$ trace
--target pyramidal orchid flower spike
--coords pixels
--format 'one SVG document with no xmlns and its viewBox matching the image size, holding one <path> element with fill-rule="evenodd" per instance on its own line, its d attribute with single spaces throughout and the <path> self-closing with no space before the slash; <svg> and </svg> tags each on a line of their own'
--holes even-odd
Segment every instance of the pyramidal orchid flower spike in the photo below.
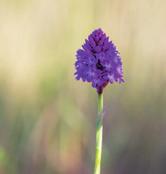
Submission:
<svg viewBox="0 0 166 174">
<path fill-rule="evenodd" d="M 79 48 L 76 54 L 77 60 L 75 64 L 76 72 L 75 71 L 76 79 L 78 80 L 82 79 L 84 81 L 92 83 L 92 87 L 96 88 L 96 89 L 98 93 L 102 93 L 104 87 L 109 83 L 120 82 L 124 82 L 123 77 L 122 68 L 122 64 L 121 59 L 119 53 L 116 48 L 112 41 L 109 41 L 109 39 L 104 32 L 100 29 L 96 29 L 90 34 L 80 50 Z"/>
<path fill-rule="evenodd" d="M 111 84 L 115 82 L 120 82 L 118 83 L 124 82 L 122 68 L 122 64 L 120 55 L 118 51 L 112 41 L 109 40 L 109 36 L 108 38 L 105 33 L 100 28 L 95 30 L 87 37 L 89 38 L 85 40 L 85 42 L 82 46 L 82 48 L 77 50 L 76 56 L 77 60 L 76 59 L 75 66 L 76 70 L 75 75 L 77 80 L 81 80 L 80 79 L 84 82 L 88 82 L 92 84 L 92 87 L 96 89 L 98 94 L 98 115 L 96 125 L 96 156 L 95 161 L 94 174 L 100 174 L 101 162 L 102 147 L 103 119 L 103 90 L 106 85 L 110 83 Z"/>
</svg>

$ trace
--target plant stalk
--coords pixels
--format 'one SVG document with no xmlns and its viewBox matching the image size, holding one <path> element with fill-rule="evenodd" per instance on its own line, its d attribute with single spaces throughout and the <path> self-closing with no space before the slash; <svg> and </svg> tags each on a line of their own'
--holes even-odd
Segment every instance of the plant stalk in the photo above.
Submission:
<svg viewBox="0 0 166 174">
<path fill-rule="evenodd" d="M 95 163 L 94 174 L 100 174 L 101 166 L 101 162 L 102 148 L 102 144 L 103 128 L 103 93 L 98 93 L 98 113 L 96 123 L 96 152 Z"/>
</svg>

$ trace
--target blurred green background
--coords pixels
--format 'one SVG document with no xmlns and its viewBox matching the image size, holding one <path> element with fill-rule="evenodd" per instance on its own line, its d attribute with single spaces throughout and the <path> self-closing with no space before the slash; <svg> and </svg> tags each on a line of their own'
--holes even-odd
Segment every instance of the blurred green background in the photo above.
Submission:
<svg viewBox="0 0 166 174">
<path fill-rule="evenodd" d="M 124 66 L 124 75 L 126 83 L 120 85 L 116 84 L 108 86 L 104 91 L 105 101 L 104 134 L 104 140 L 102 170 L 102 174 L 166 174 L 166 70 L 166 0 L 160 0 L 46 0 L 0 0 L 0 174 L 92 174 L 93 168 L 95 137 L 95 126 L 97 98 L 95 90 L 89 84 L 74 80 L 74 71 L 75 52 L 83 44 L 84 40 L 93 29 L 100 27 L 107 33 L 117 46 L 121 54 Z"/>
</svg>

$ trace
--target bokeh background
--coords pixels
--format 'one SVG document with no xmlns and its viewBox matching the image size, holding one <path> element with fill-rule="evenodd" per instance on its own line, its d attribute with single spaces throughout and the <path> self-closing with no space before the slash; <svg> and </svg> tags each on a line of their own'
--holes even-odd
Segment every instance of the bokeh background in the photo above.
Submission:
<svg viewBox="0 0 166 174">
<path fill-rule="evenodd" d="M 74 80 L 74 63 L 76 50 L 83 44 L 84 40 L 93 29 L 101 27 L 110 37 L 118 47 L 121 54 L 124 66 L 124 76 L 126 81 L 123 85 L 116 84 L 108 86 L 104 91 L 105 101 L 104 132 L 104 139 L 102 169 L 102 174 L 166 174 L 166 34 L 166 0 L 160 0 L 47 0 L 0 0 L 0 174 L 91 174 L 93 169 L 95 138 L 95 126 L 97 99 L 96 91 L 88 84 Z"/>
</svg>

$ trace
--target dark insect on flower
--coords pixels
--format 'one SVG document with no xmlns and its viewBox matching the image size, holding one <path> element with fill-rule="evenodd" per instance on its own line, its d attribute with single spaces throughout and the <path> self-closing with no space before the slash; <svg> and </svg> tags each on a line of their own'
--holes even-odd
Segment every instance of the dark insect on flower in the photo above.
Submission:
<svg viewBox="0 0 166 174">
<path fill-rule="evenodd" d="M 119 53 L 116 48 L 112 41 L 109 41 L 109 37 L 107 37 L 105 33 L 100 29 L 96 29 L 89 35 L 81 49 L 77 50 L 77 51 L 76 55 L 77 59 L 75 63 L 76 73 L 75 71 L 76 79 L 78 80 L 82 79 L 84 81 L 90 82 L 92 83 L 92 87 L 96 88 L 98 93 L 102 93 L 104 87 L 109 83 L 120 82 L 118 83 L 124 82 L 123 78 L 122 65 L 121 59 Z"/>
</svg>

